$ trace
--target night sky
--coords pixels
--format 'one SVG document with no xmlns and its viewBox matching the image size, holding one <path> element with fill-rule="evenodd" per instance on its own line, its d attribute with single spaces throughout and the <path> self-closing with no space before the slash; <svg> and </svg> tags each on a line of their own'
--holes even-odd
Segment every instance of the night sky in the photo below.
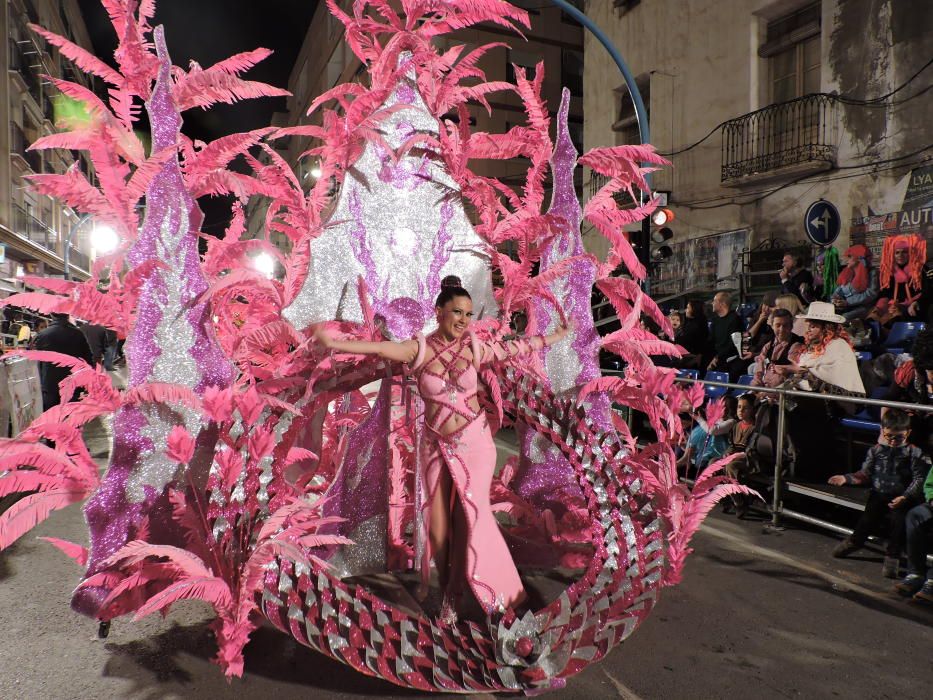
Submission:
<svg viewBox="0 0 933 700">
<path fill-rule="evenodd" d="M 317 4 L 317 0 L 160 0 L 152 26 L 164 24 L 169 51 L 174 64 L 187 68 L 191 59 L 206 67 L 233 54 L 261 47 L 272 49 L 275 53 L 242 76 L 248 79 L 261 81 L 287 89 L 287 81 Z M 217 105 L 208 110 L 195 109 L 185 112 L 183 130 L 188 136 L 207 141 L 226 134 L 258 128 L 270 124 L 273 112 L 285 110 L 285 98 L 263 98 L 230 105 Z M 97 55 L 112 64 L 116 38 L 108 16 L 98 0 L 78 0 Z M 207 217 L 203 228 L 207 233 L 222 234 L 229 216 L 229 202 L 205 199 L 199 201 Z"/>
</svg>

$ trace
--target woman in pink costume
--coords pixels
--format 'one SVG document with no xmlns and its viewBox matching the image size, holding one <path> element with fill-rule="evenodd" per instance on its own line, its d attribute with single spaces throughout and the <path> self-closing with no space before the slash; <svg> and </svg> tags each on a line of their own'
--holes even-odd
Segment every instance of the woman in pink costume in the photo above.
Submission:
<svg viewBox="0 0 933 700">
<path fill-rule="evenodd" d="M 425 408 L 426 436 L 422 444 L 422 477 L 426 494 L 422 515 L 428 533 L 421 572 L 426 583 L 432 556 L 445 594 L 445 608 L 459 599 L 464 579 L 467 583 L 486 614 L 525 603 L 527 597 L 490 505 L 490 486 L 496 464 L 496 450 L 488 423 L 477 397 L 478 370 L 486 364 L 531 354 L 553 344 L 568 334 L 567 326 L 550 335 L 499 343 L 480 342 L 468 329 L 473 316 L 471 296 L 460 286 L 444 286 L 436 302 L 438 329 L 429 336 L 402 342 L 339 341 L 318 330 L 317 339 L 325 346 L 341 352 L 378 355 L 389 360 L 405 363 L 417 383 Z"/>
</svg>

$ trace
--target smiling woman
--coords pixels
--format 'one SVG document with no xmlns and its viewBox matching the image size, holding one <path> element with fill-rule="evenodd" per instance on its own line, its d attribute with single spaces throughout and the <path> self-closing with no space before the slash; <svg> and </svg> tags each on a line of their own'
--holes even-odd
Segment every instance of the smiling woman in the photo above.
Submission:
<svg viewBox="0 0 933 700">
<path fill-rule="evenodd" d="M 444 598 L 440 616 L 451 624 L 468 608 L 462 599 L 465 589 L 470 590 L 486 615 L 522 606 L 528 599 L 491 507 L 489 492 L 496 464 L 496 450 L 486 416 L 478 400 L 478 373 L 485 365 L 535 354 L 564 338 L 570 330 L 564 324 L 550 335 L 497 343 L 482 342 L 469 331 L 474 311 L 469 292 L 458 285 L 446 284 L 434 302 L 438 329 L 428 336 L 401 342 L 370 342 L 334 340 L 322 327 L 316 331 L 315 338 L 328 349 L 355 354 L 373 354 L 407 365 L 409 374 L 415 378 L 424 404 L 427 439 L 422 442 L 421 469 L 418 473 L 421 510 L 421 548 L 422 598 L 426 596 L 432 558 L 436 567 Z"/>
</svg>

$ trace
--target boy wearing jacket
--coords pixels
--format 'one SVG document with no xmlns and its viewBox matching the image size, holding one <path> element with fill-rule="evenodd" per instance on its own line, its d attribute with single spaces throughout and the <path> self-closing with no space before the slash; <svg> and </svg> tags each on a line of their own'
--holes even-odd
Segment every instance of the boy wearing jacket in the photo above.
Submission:
<svg viewBox="0 0 933 700">
<path fill-rule="evenodd" d="M 861 469 L 855 473 L 831 476 L 828 483 L 837 486 L 851 484 L 868 485 L 871 489 L 865 509 L 852 534 L 836 547 L 832 556 L 839 558 L 847 556 L 863 546 L 868 536 L 890 515 L 891 521 L 883 567 L 883 577 L 897 578 L 900 553 L 905 539 L 906 517 L 911 508 L 922 501 L 924 479 L 931 467 L 931 460 L 918 447 L 908 444 L 910 429 L 910 418 L 905 412 L 897 409 L 890 409 L 882 416 L 880 441 L 868 450 Z"/>
</svg>

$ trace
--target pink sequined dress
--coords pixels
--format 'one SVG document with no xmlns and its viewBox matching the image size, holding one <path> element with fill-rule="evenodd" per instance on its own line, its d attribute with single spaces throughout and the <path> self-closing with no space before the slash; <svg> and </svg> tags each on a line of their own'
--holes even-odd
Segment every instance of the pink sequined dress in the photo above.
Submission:
<svg viewBox="0 0 933 700">
<path fill-rule="evenodd" d="M 421 443 L 421 480 L 424 495 L 421 506 L 421 523 L 424 546 L 421 568 L 423 583 L 427 583 L 432 555 L 429 536 L 430 508 L 437 490 L 442 469 L 448 469 L 460 507 L 461 527 L 465 525 L 466 533 L 454 532 L 454 548 L 450 551 L 451 573 L 450 587 L 454 590 L 465 579 L 477 600 L 487 614 L 515 604 L 523 597 L 524 590 L 516 568 L 490 506 L 490 487 L 496 464 L 496 449 L 486 416 L 477 399 L 478 371 L 484 364 L 530 354 L 537 349 L 527 340 L 485 344 L 470 334 L 446 343 L 435 335 L 419 339 L 419 352 L 411 366 L 425 409 L 425 436 Z M 458 528 L 455 518 L 450 527 Z M 428 347 L 433 355 L 426 358 Z M 452 511 L 455 505 L 452 491 Z"/>
</svg>

